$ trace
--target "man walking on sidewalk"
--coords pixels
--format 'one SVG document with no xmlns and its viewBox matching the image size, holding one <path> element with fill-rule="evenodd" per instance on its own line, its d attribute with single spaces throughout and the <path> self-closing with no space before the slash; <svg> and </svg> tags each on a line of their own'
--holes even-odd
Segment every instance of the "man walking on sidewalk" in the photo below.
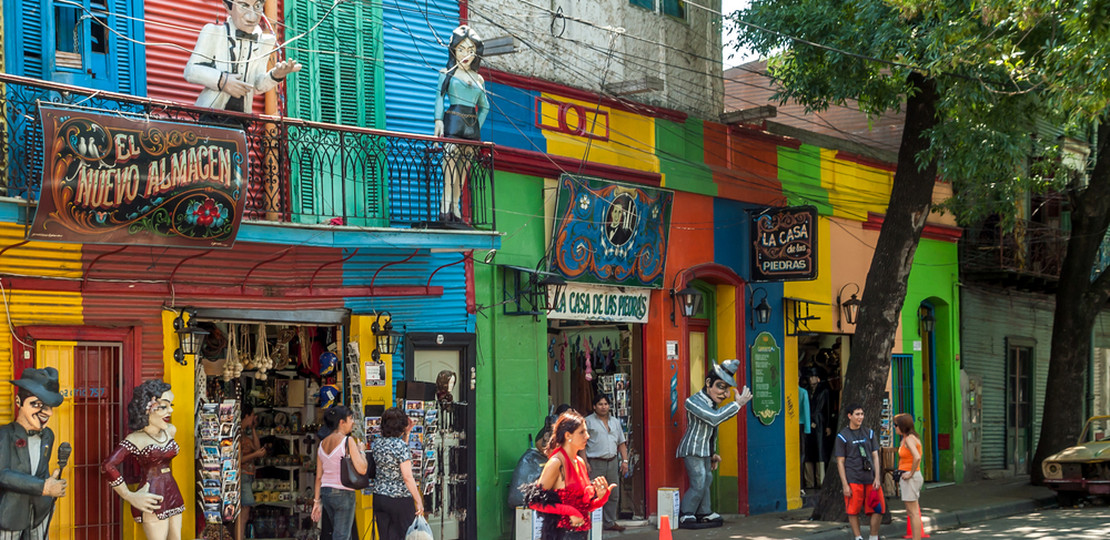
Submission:
<svg viewBox="0 0 1110 540">
<path fill-rule="evenodd" d="M 585 450 L 592 476 L 603 475 L 609 484 L 619 485 L 623 475 L 627 474 L 629 465 L 627 442 L 619 419 L 611 415 L 611 404 L 606 394 L 598 393 L 593 400 L 594 413 L 584 418 L 589 436 Z M 619 507 L 619 488 L 615 493 L 611 492 L 603 511 L 604 529 L 614 531 L 624 531 L 624 527 L 616 523 Z"/>
<path fill-rule="evenodd" d="M 881 487 L 881 462 L 878 455 L 879 444 L 872 429 L 863 427 L 864 413 L 862 406 L 854 403 L 848 407 L 850 424 L 838 433 L 833 447 L 841 480 L 847 513 L 855 540 L 862 540 L 859 517 L 862 512 L 870 517 L 870 540 L 879 540 L 878 532 L 885 509 L 885 500 Z"/>
</svg>

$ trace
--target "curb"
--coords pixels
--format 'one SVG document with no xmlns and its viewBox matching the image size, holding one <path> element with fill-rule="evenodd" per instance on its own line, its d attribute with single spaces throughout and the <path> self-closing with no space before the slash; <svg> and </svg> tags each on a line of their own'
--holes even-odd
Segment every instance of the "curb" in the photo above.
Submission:
<svg viewBox="0 0 1110 540">
<path fill-rule="evenodd" d="M 930 515 L 927 510 L 923 517 L 925 522 L 924 528 L 926 533 L 963 527 L 972 524 L 1029 512 L 1039 509 L 1054 506 L 1056 502 L 1055 495 L 1003 503 L 957 511 Z M 818 532 L 803 537 L 809 540 L 843 540 L 851 537 L 850 528 L 846 525 L 838 529 Z M 880 534 L 887 539 L 901 539 L 905 533 L 905 521 L 899 520 L 880 527 Z M 867 525 L 862 525 L 865 534 Z"/>
</svg>

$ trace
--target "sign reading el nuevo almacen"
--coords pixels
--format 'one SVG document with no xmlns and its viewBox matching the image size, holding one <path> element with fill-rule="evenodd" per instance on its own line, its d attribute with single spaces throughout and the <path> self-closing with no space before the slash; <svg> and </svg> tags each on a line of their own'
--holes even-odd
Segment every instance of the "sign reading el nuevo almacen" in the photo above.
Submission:
<svg viewBox="0 0 1110 540">
<path fill-rule="evenodd" d="M 41 110 L 44 141 L 44 160 L 41 196 L 29 239 L 70 242 L 228 248 L 233 245 L 244 209 L 248 171 L 246 137 L 242 130 L 127 118 L 120 116 L 45 106 Z"/>
</svg>

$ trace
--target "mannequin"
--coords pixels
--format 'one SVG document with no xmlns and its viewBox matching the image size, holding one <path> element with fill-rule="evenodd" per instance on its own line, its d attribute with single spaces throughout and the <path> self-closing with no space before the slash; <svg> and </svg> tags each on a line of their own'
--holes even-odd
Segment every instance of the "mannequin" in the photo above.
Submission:
<svg viewBox="0 0 1110 540">
<path fill-rule="evenodd" d="M 824 380 L 822 371 L 818 368 L 811 368 L 808 372 L 808 385 L 810 421 L 809 430 L 806 434 L 804 442 L 805 468 L 805 488 L 820 487 L 823 483 L 826 465 L 831 453 L 831 447 L 827 442 L 832 430 L 829 420 L 830 410 L 830 393 L 828 385 Z"/>
<path fill-rule="evenodd" d="M 467 24 L 454 29 L 448 49 L 449 55 L 447 67 L 440 71 L 435 109 L 434 136 L 480 141 L 481 128 L 489 112 L 490 105 L 485 90 L 483 77 L 478 73 L 484 48 L 481 38 Z M 475 147 L 446 144 L 443 164 L 444 174 L 444 188 L 440 211 L 440 220 L 446 222 L 462 223 L 461 206 L 464 184 L 468 174 L 468 166 L 477 151 Z"/>
<path fill-rule="evenodd" d="M 436 379 L 437 391 L 436 395 L 437 399 L 440 403 L 450 403 L 454 402 L 453 392 L 457 381 L 456 374 L 450 370 L 443 370 L 438 373 Z"/>
<path fill-rule="evenodd" d="M 227 11 L 227 21 L 223 24 L 206 24 L 201 31 L 196 45 L 186 65 L 184 77 L 187 81 L 204 87 L 196 102 L 197 106 L 251 113 L 255 93 L 267 92 L 283 82 L 287 75 L 301 70 L 302 66 L 295 60 L 277 62 L 271 70 L 266 67 L 276 45 L 276 37 L 271 33 L 263 33 L 259 27 L 264 5 L 263 0 L 223 0 Z"/>
</svg>

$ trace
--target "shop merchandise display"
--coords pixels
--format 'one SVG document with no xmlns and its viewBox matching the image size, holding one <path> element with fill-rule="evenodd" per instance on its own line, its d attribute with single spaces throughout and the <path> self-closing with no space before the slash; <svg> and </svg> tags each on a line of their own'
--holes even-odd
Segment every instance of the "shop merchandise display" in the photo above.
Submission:
<svg viewBox="0 0 1110 540">
<path fill-rule="evenodd" d="M 198 434 L 197 441 L 200 465 L 198 473 L 202 499 L 202 505 L 205 521 L 209 523 L 220 523 L 233 520 L 238 516 L 240 500 L 239 459 L 240 410 L 238 401 L 229 399 L 216 403 L 203 403 L 199 411 L 197 426 Z"/>
<path fill-rule="evenodd" d="M 346 362 L 335 356 L 343 339 L 342 328 L 326 326 L 294 326 L 206 321 L 216 332 L 211 334 L 224 341 L 202 347 L 198 380 L 201 399 L 196 420 L 198 485 L 203 502 L 205 537 L 219 537 L 225 528 L 233 529 L 240 502 L 239 456 L 241 404 L 252 404 L 257 417 L 255 431 L 268 453 L 256 460 L 252 494 L 255 502 L 244 529 L 246 538 L 314 540 L 321 532 L 310 520 L 319 413 L 318 399 L 333 405 L 353 399 L 361 403 L 357 349 L 348 352 Z"/>
</svg>

